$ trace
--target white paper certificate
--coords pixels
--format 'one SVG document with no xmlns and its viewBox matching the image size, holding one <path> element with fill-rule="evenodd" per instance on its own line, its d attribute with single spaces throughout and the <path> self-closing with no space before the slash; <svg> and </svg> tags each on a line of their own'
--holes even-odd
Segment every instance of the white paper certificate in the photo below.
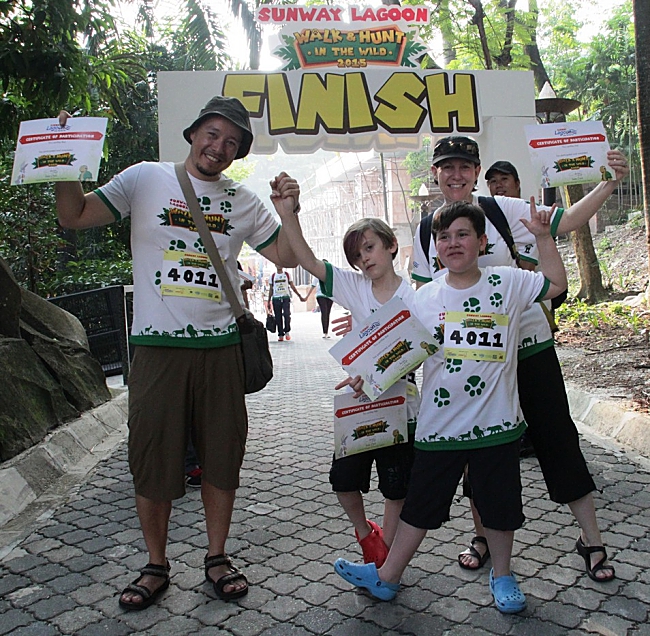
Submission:
<svg viewBox="0 0 650 636">
<path fill-rule="evenodd" d="M 366 319 L 358 330 L 354 329 L 330 349 L 330 353 L 350 376 L 360 375 L 364 380 L 363 391 L 372 400 L 376 399 L 403 376 L 414 369 L 439 348 L 432 335 L 410 311 L 402 300 L 395 297 Z"/>
<path fill-rule="evenodd" d="M 609 146 L 602 121 L 586 121 L 584 122 L 567 122 L 525 126 L 525 130 L 531 158 L 531 162 L 539 178 L 539 185 L 544 188 L 612 180 L 615 171 L 607 165 L 607 153 Z"/>
<path fill-rule="evenodd" d="M 380 399 L 371 402 L 365 394 L 355 399 L 351 391 L 336 396 L 334 400 L 334 419 L 335 455 L 336 459 L 349 455 L 369 450 L 406 442 L 408 438 L 406 399 L 407 382 L 403 380 L 396 383 L 382 395 Z"/>
<path fill-rule="evenodd" d="M 58 119 L 41 119 L 21 122 L 15 155 L 11 184 L 15 185 L 54 181 L 97 181 L 107 124 L 107 118 L 89 117 L 70 117 L 63 128 L 59 124 Z"/>
</svg>

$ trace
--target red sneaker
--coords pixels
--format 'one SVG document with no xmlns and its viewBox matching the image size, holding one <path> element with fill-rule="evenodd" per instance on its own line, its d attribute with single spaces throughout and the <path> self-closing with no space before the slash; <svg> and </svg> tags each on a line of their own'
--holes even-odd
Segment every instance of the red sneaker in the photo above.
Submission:
<svg viewBox="0 0 650 636">
<path fill-rule="evenodd" d="M 367 522 L 371 527 L 371 532 L 363 539 L 359 541 L 359 536 L 355 529 L 355 535 L 362 549 L 364 563 L 374 563 L 378 569 L 383 565 L 387 557 L 389 551 L 383 539 L 383 531 L 381 527 L 373 521 L 367 520 Z"/>
<path fill-rule="evenodd" d="M 289 335 L 288 332 L 285 336 L 285 339 L 288 341 L 292 340 L 291 339 L 290 333 Z"/>
</svg>

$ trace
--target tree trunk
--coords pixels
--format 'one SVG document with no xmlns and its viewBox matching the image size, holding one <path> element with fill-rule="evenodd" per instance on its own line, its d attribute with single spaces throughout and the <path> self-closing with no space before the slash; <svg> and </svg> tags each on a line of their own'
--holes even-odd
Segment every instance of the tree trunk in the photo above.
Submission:
<svg viewBox="0 0 650 636">
<path fill-rule="evenodd" d="M 581 285 L 577 297 L 590 304 L 606 299 L 607 294 L 603 286 L 601 273 L 597 256 L 594 248 L 590 229 L 588 223 L 570 233 L 577 261 Z M 565 189 L 568 207 L 574 204 L 585 196 L 582 184 L 568 185 Z"/>
<path fill-rule="evenodd" d="M 650 122 L 650 0 L 634 0 L 633 5 L 635 27 L 637 108 L 643 195 L 644 214 L 648 252 L 649 274 L 650 275 Z M 650 304 L 650 285 L 646 291 L 646 299 Z"/>
<path fill-rule="evenodd" d="M 489 48 L 484 19 L 485 15 L 481 0 L 467 0 L 470 5 L 475 9 L 475 12 L 471 22 L 477 26 L 486 69 L 490 71 L 493 67 L 491 54 Z"/>
<path fill-rule="evenodd" d="M 529 0 L 529 13 L 533 19 L 532 25 L 530 28 L 530 34 L 531 40 L 530 44 L 526 45 L 524 49 L 530 60 L 531 64 L 531 70 L 533 71 L 535 84 L 538 92 L 542 89 L 545 83 L 550 81 L 542 60 L 537 43 L 536 32 L 538 23 L 539 11 L 536 0 Z"/>
</svg>

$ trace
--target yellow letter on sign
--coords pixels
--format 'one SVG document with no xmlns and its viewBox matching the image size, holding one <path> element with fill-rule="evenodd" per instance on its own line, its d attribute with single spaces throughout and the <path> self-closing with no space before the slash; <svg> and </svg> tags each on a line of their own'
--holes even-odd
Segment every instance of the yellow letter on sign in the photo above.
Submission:
<svg viewBox="0 0 650 636">
<path fill-rule="evenodd" d="M 454 93 L 450 91 L 448 73 L 430 74 L 425 78 L 429 108 L 430 123 L 432 132 L 450 132 L 454 130 L 453 120 L 456 119 L 456 131 L 461 132 L 473 133 L 479 132 L 478 107 L 474 75 L 458 73 L 454 74 Z"/>
<path fill-rule="evenodd" d="M 263 111 L 264 103 L 263 97 L 266 89 L 266 73 L 232 73 L 225 76 L 223 88 L 223 96 L 234 97 L 239 99 L 247 109 L 252 117 L 261 117 Z"/>
<path fill-rule="evenodd" d="M 375 111 L 375 116 L 378 121 L 389 133 L 418 133 L 427 111 L 418 104 L 424 92 L 425 87 L 421 79 L 417 74 L 396 72 L 392 75 L 376 93 L 375 98 L 380 104 Z"/>
<path fill-rule="evenodd" d="M 321 124 L 329 132 L 344 133 L 344 102 L 345 80 L 344 75 L 326 74 L 324 82 L 318 74 L 303 74 L 298 104 L 298 111 L 296 133 L 317 133 Z"/>
</svg>

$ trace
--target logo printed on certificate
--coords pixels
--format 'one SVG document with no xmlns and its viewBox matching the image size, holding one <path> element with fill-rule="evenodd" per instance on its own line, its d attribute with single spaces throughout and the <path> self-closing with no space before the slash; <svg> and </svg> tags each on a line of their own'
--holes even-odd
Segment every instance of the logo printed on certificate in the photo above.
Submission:
<svg viewBox="0 0 650 636">
<path fill-rule="evenodd" d="M 464 359 L 484 361 L 505 362 L 506 358 L 509 316 L 502 314 L 484 314 L 468 312 L 447 312 L 444 325 L 445 337 L 444 356 L 448 359 Z"/>
</svg>

